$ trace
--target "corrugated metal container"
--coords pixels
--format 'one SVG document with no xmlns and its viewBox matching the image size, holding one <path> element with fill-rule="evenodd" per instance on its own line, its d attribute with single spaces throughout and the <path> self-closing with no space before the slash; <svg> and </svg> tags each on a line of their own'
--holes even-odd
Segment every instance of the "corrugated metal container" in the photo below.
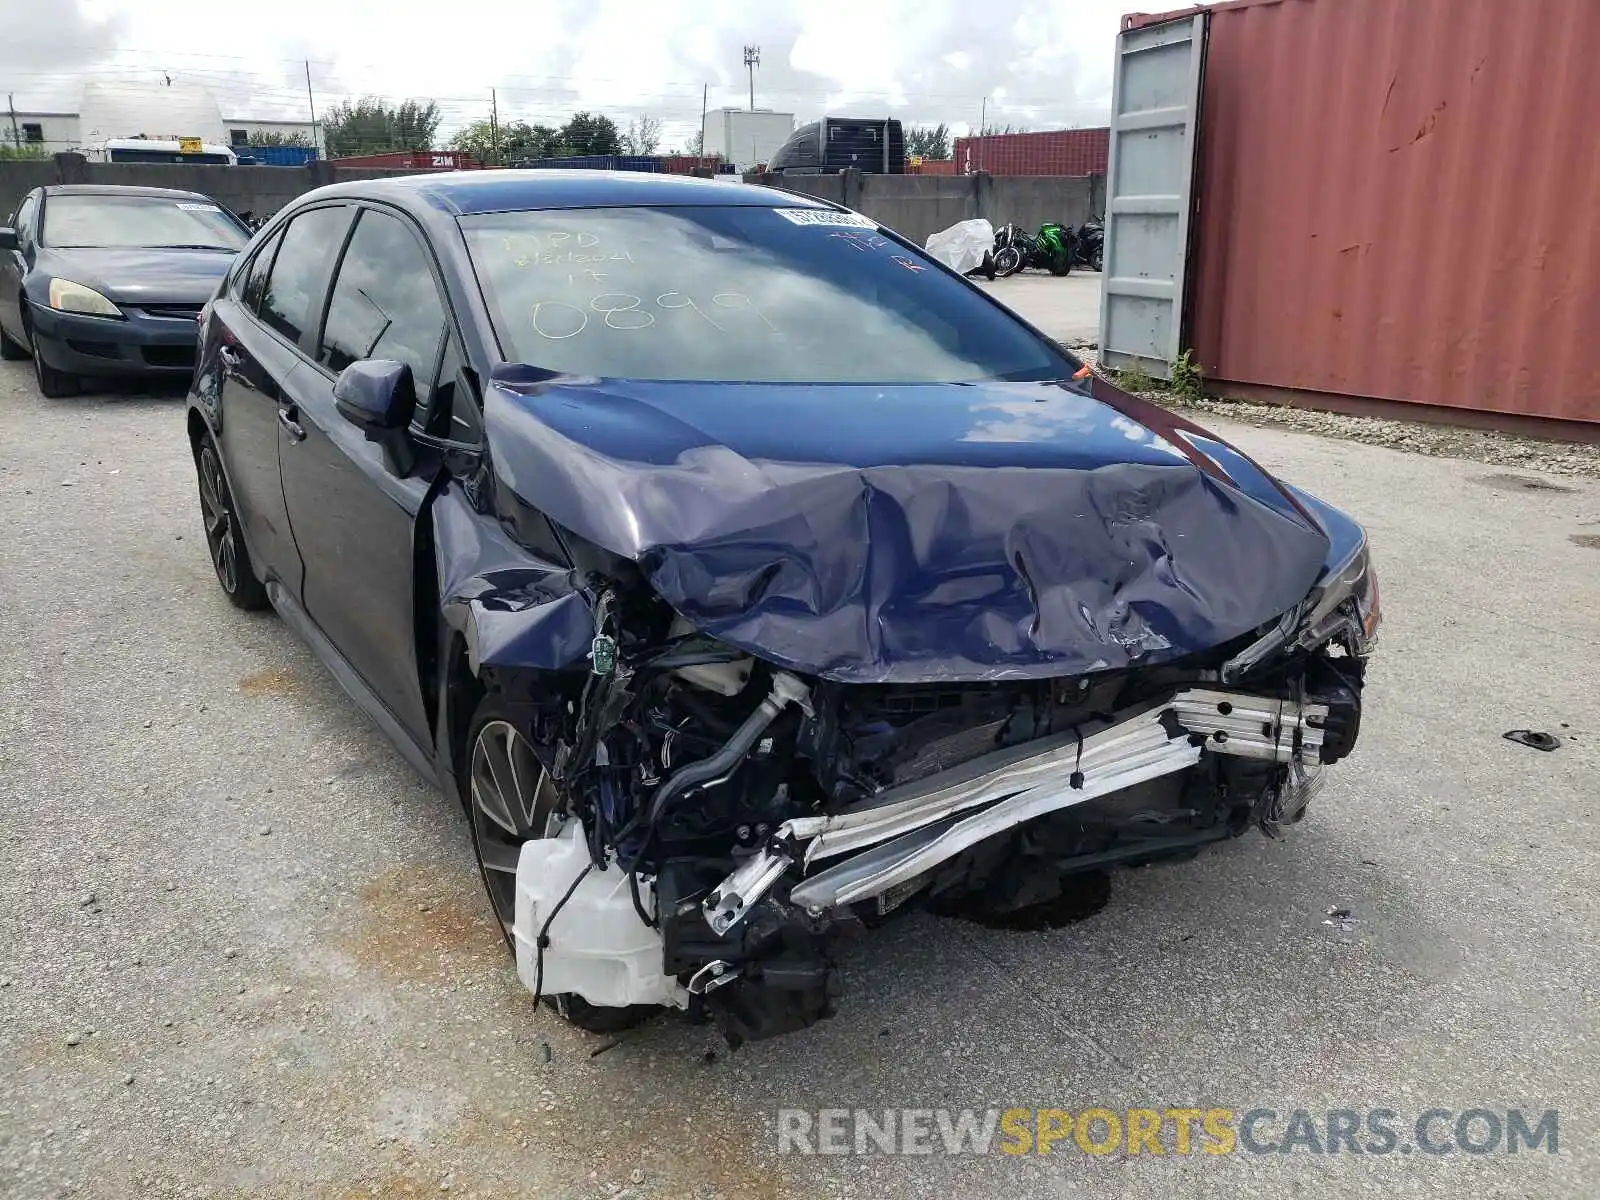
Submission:
<svg viewBox="0 0 1600 1200">
<path fill-rule="evenodd" d="M 258 165 L 299 167 L 318 159 L 318 150 L 309 147 L 287 146 L 276 145 L 274 146 L 251 146 L 243 148 L 242 153 L 248 153 Z"/>
<path fill-rule="evenodd" d="M 351 167 L 375 167 L 420 170 L 432 169 L 447 170 L 483 169 L 484 164 L 459 151 L 424 150 L 420 151 L 405 151 L 343 157 L 330 160 L 335 164 Z"/>
<path fill-rule="evenodd" d="M 684 155 L 657 156 L 660 171 L 673 174 L 690 174 L 699 169 L 709 170 L 714 173 L 721 169 L 722 161 L 715 155 L 704 156 Z"/>
<path fill-rule="evenodd" d="M 908 159 L 907 173 L 924 175 L 947 176 L 952 176 L 956 174 L 956 165 L 953 159 L 936 160 L 932 159 L 924 159 L 919 163 L 913 163 Z"/>
<path fill-rule="evenodd" d="M 983 171 L 993 175 L 1025 175 L 1080 176 L 1106 172 L 1109 150 L 1109 127 L 988 135 L 956 138 L 954 145 L 955 170 L 967 174 Z"/>
<path fill-rule="evenodd" d="M 1188 339 L 1208 376 L 1227 384 L 1600 423 L 1600 134 L 1600 4 L 1593 0 L 1241 0 L 1211 7 L 1202 99 Z M 1164 18 L 1125 18 L 1138 26 Z"/>
<path fill-rule="evenodd" d="M 658 159 L 650 156 L 603 155 L 583 155 L 546 158 L 517 162 L 516 167 L 538 169 L 577 169 L 646 172 L 660 172 L 662 168 Z"/>
</svg>

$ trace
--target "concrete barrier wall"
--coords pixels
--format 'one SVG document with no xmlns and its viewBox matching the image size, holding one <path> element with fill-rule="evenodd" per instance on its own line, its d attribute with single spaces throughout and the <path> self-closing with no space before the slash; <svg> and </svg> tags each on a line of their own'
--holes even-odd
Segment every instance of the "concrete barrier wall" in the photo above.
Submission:
<svg viewBox="0 0 1600 1200">
<path fill-rule="evenodd" d="M 992 177 L 983 173 L 967 176 L 871 175 L 848 171 L 840 174 L 808 176 L 751 176 L 752 181 L 844 204 L 866 214 L 921 246 L 930 234 L 965 219 L 984 217 L 997 227 L 1010 220 L 1032 230 L 1048 219 L 1076 225 L 1104 209 L 1104 177 Z M 90 183 L 173 188 L 207 194 L 235 212 L 264 218 L 307 191 L 333 182 L 419 173 L 381 168 L 341 168 L 325 161 L 298 168 L 254 166 L 249 167 L 89 162 L 79 155 L 61 154 L 50 160 L 0 162 L 0 219 L 13 211 L 23 195 L 34 187 L 55 183 Z"/>
<path fill-rule="evenodd" d="M 35 187 L 53 184 L 111 184 L 178 189 L 206 194 L 236 213 L 250 213 L 263 219 L 306 192 L 329 183 L 427 172 L 380 168 L 348 168 L 317 162 L 303 167 L 231 166 L 90 162 L 77 154 L 62 154 L 46 160 L 0 161 L 0 222 L 12 214 L 23 196 Z"/>
<path fill-rule="evenodd" d="M 750 175 L 750 181 L 840 203 L 868 215 L 921 246 L 929 235 L 962 220 L 983 217 L 997 227 L 1011 221 L 1031 230 L 1048 220 L 1077 225 L 1104 212 L 1104 177 L 1097 175 L 1078 177 L 1021 176 L 996 178 L 983 173 L 961 176 L 877 175 L 848 171 L 835 175 L 799 176 Z"/>
</svg>

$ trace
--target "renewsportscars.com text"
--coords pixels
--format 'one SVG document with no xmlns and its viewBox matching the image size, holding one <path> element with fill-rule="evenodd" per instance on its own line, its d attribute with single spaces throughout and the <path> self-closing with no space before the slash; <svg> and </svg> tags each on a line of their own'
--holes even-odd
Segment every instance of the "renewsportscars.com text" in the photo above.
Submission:
<svg viewBox="0 0 1600 1200">
<path fill-rule="evenodd" d="M 1386 1108 L 1342 1108 L 1316 1111 L 1179 1107 L 1115 1109 L 1095 1106 L 1074 1110 L 1058 1108 L 920 1109 L 779 1109 L 776 1117 L 779 1154 L 1019 1155 L 1065 1153 L 1141 1155 L 1323 1154 L 1444 1156 L 1559 1152 L 1559 1112 L 1503 1108 L 1427 1109 L 1410 1117 Z"/>
</svg>

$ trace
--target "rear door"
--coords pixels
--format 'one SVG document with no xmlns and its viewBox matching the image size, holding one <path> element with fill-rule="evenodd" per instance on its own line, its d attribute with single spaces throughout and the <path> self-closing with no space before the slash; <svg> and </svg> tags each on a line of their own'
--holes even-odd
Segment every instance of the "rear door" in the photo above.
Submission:
<svg viewBox="0 0 1600 1200">
<path fill-rule="evenodd" d="M 279 473 L 278 450 L 287 381 L 306 362 L 301 346 L 353 211 L 346 205 L 311 208 L 294 216 L 253 258 L 239 299 L 214 305 L 213 321 L 217 323 L 221 451 L 238 514 L 258 569 L 296 594 L 300 590 L 302 567 L 291 532 Z"/>
<path fill-rule="evenodd" d="M 291 381 L 294 427 L 281 430 L 280 461 L 289 517 L 304 566 L 301 600 L 309 615 L 401 723 L 423 746 L 431 743 L 417 665 L 413 576 L 415 521 L 431 482 L 422 469 L 401 477 L 390 469 L 379 446 L 337 412 L 332 392 L 339 372 L 356 360 L 394 359 L 410 366 L 418 398 L 417 424 L 428 421 L 449 325 L 446 306 L 420 233 L 405 217 L 384 208 L 363 208 L 331 284 L 316 360 Z"/>
<path fill-rule="evenodd" d="M 1123 31 L 1119 36 L 1114 72 L 1106 203 L 1099 348 L 1100 362 L 1120 370 L 1138 365 L 1151 376 L 1170 379 L 1170 364 L 1181 352 L 1184 294 L 1207 14 L 1201 13 L 1171 21 Z"/>
</svg>

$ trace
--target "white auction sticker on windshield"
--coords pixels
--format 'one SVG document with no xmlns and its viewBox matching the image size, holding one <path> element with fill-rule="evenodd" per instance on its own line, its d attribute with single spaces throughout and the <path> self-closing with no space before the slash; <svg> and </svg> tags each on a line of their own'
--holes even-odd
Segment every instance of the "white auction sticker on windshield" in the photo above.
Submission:
<svg viewBox="0 0 1600 1200">
<path fill-rule="evenodd" d="M 877 230 L 878 224 L 869 218 L 853 212 L 841 212 L 823 209 L 780 208 L 773 210 L 791 222 L 798 225 L 859 227 Z"/>
<path fill-rule="evenodd" d="M 201 212 L 221 212 L 220 207 L 213 204 L 190 202 L 178 202 L 177 207 L 184 211 Z"/>
</svg>

